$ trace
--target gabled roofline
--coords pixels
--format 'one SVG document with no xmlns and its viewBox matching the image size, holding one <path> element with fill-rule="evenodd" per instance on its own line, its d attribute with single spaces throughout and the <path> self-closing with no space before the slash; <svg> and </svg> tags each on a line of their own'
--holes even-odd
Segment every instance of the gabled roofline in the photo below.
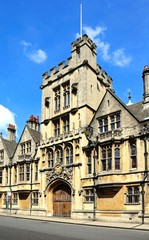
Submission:
<svg viewBox="0 0 149 240">
<path fill-rule="evenodd" d="M 121 99 L 117 96 L 109 89 L 106 90 L 110 93 L 111 93 L 114 98 L 127 110 L 138 122 L 141 122 L 139 118 L 135 115 L 134 114 L 127 106 Z"/>
<path fill-rule="evenodd" d="M 141 121 L 137 118 L 138 117 L 133 114 L 133 113 L 127 106 L 124 102 L 122 102 L 118 96 L 116 96 L 112 90 L 113 89 L 107 88 L 105 93 L 97 109 L 97 110 L 95 113 L 92 119 L 89 124 L 90 125 L 91 125 L 93 121 L 95 116 L 96 116 L 96 113 L 97 112 L 98 112 L 99 109 L 106 96 L 107 92 L 109 92 L 122 106 L 136 119 L 140 124 Z"/>
<path fill-rule="evenodd" d="M 8 158 L 11 159 L 13 156 L 17 146 L 17 142 L 15 148 L 15 149 L 13 153 L 10 152 L 9 149 L 6 144 L 7 141 L 11 143 L 13 142 L 4 138 L 2 137 L 4 136 L 0 135 L 1 140 L 5 150 L 7 153 Z"/>
<path fill-rule="evenodd" d="M 29 124 L 26 124 L 23 130 L 18 142 L 13 155 L 12 158 L 13 158 L 15 154 L 17 149 L 20 144 L 21 139 L 24 133 L 26 128 L 27 128 L 33 141 L 36 143 L 36 142 L 32 133 L 33 132 L 29 130 L 32 129 L 27 125 Z M 36 130 L 35 129 L 35 131 L 36 131 Z M 40 132 L 39 133 L 40 135 Z"/>
</svg>

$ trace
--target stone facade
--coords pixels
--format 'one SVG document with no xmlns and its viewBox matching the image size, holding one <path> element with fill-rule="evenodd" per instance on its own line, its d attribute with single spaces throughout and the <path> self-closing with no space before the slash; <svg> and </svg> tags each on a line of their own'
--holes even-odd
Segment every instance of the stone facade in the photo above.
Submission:
<svg viewBox="0 0 149 240">
<path fill-rule="evenodd" d="M 149 161 L 149 104 L 148 99 L 149 73 L 149 69 L 146 65 L 143 72 L 144 96 L 143 101 L 135 104 L 126 105 L 116 96 L 112 88 L 112 80 L 102 68 L 97 64 L 96 51 L 96 45 L 85 35 L 72 43 L 71 57 L 67 59 L 67 62 L 61 62 L 57 67 L 53 67 L 50 71 L 43 74 L 41 87 L 42 95 L 42 105 L 41 134 L 39 132 L 39 123 L 37 119 L 32 116 L 25 127 L 19 141 L 12 152 L 11 156 L 6 153 L 4 157 L 2 152 L 6 150 L 3 137 L 1 135 L 0 148 L 1 158 L 2 181 L 0 187 L 0 207 L 2 211 L 9 210 L 16 213 L 33 214 L 52 216 L 59 216 L 86 219 L 133 222 L 149 222 L 149 179 L 148 175 Z M 9 143 L 15 142 L 13 136 L 10 134 Z M 6 178 L 8 184 L 3 184 Z M 7 202 L 8 206 L 3 205 Z"/>
</svg>

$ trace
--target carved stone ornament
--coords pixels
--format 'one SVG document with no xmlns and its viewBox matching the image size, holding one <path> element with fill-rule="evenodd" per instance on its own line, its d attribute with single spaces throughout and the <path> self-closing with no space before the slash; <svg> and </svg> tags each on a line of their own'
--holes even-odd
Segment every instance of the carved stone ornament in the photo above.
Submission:
<svg viewBox="0 0 149 240">
<path fill-rule="evenodd" d="M 58 163 L 55 167 L 55 173 L 56 175 L 60 175 L 62 172 L 62 166 L 59 164 Z"/>
<path fill-rule="evenodd" d="M 46 174 L 46 179 L 47 185 L 58 178 L 59 178 L 63 179 L 67 181 L 71 184 L 72 184 L 72 182 L 73 168 L 71 167 L 67 168 L 61 165 L 62 164 L 57 164 L 53 169 L 48 171 Z"/>
</svg>

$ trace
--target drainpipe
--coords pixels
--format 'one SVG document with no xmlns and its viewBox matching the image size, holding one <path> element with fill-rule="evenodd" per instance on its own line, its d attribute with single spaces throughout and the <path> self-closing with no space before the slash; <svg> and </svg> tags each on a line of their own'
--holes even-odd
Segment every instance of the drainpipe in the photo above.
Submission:
<svg viewBox="0 0 149 240">
<path fill-rule="evenodd" d="M 146 135 L 143 137 L 144 145 L 144 156 L 145 166 L 144 173 L 144 177 L 141 183 L 142 191 L 141 190 L 142 198 L 142 224 L 144 224 L 145 207 L 145 199 L 144 197 L 145 193 L 144 189 L 145 185 L 145 181 L 148 176 L 148 167 L 147 160 L 148 156 L 147 147 L 147 138 L 148 128 L 147 126 L 144 126 L 141 133 L 143 134 L 141 135 Z"/>
<path fill-rule="evenodd" d="M 97 220 L 96 219 L 96 180 L 95 182 L 96 176 L 96 147 L 97 143 L 95 141 L 94 143 L 94 154 L 93 158 L 94 162 L 93 174 L 93 178 L 94 192 L 94 199 L 93 214 L 93 221 Z"/>
<path fill-rule="evenodd" d="M 37 153 L 37 149 L 38 149 L 36 145 L 35 151 L 35 155 L 34 153 L 33 157 L 31 157 L 31 162 L 30 160 L 31 164 L 31 172 L 30 187 L 30 216 L 32 212 L 32 207 L 33 203 L 32 200 L 33 200 L 32 196 L 32 192 L 33 178 L 33 161 L 34 163 L 33 159 L 34 160 Z"/>
<path fill-rule="evenodd" d="M 142 198 L 142 224 L 144 224 L 144 220 L 145 210 L 145 201 L 144 197 L 145 193 L 144 189 L 145 185 L 145 181 L 148 176 L 148 172 L 146 172 L 146 174 L 144 178 L 141 183 L 142 191 L 141 190 Z"/>
<path fill-rule="evenodd" d="M 9 182 L 10 196 L 10 212 L 11 214 L 12 206 L 12 193 L 11 180 L 11 176 L 12 174 L 11 173 L 12 165 L 10 161 L 9 168 L 9 178 L 10 178 Z"/>
<path fill-rule="evenodd" d="M 31 174 L 30 187 L 30 215 L 31 217 L 32 209 L 32 179 L 33 165 L 32 167 L 33 162 L 31 159 Z"/>
<path fill-rule="evenodd" d="M 85 130 L 85 135 L 88 141 L 88 146 L 92 147 L 90 148 L 93 149 L 93 165 L 94 163 L 93 170 L 93 191 L 94 195 L 93 210 L 93 221 L 97 220 L 96 219 L 96 148 L 98 144 L 98 138 L 96 138 L 95 142 L 93 139 L 92 141 L 93 131 L 93 127 L 92 127 L 89 125 L 88 125 Z"/>
</svg>

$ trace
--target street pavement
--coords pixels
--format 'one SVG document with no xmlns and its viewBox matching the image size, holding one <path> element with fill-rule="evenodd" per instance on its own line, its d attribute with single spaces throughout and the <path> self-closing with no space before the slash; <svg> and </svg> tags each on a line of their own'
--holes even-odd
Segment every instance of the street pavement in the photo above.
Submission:
<svg viewBox="0 0 149 240">
<path fill-rule="evenodd" d="M 36 216 L 32 215 L 25 215 L 13 214 L 9 212 L 7 213 L 0 213 L 0 216 L 19 218 L 26 219 L 30 219 L 42 221 L 54 222 L 71 224 L 86 225 L 91 226 L 102 227 L 117 228 L 134 230 L 138 230 L 149 231 L 149 224 L 130 223 L 118 222 L 106 222 L 100 221 L 84 220 L 67 218 L 57 217 Z"/>
</svg>

